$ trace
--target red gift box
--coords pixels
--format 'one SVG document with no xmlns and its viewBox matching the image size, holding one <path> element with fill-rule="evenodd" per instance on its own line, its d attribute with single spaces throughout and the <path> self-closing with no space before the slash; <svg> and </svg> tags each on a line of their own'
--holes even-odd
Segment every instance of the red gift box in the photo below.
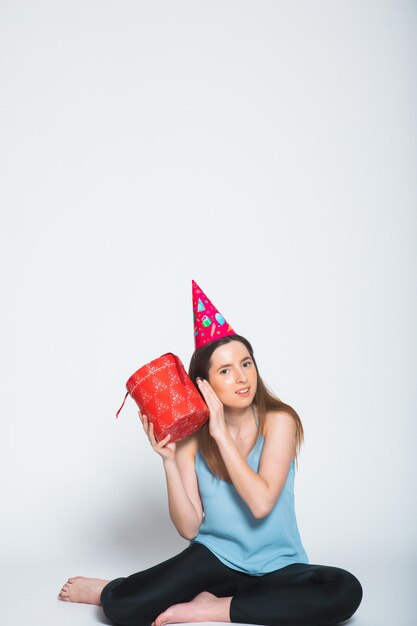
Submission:
<svg viewBox="0 0 417 626">
<path fill-rule="evenodd" d="M 127 392 L 122 405 L 115 416 L 118 417 L 128 395 L 134 399 L 140 410 L 153 423 L 155 436 L 158 442 L 171 433 L 170 442 L 178 441 L 190 435 L 200 428 L 208 419 L 210 414 L 207 405 L 188 375 L 179 357 L 171 353 L 166 353 L 137 370 L 128 380 L 126 384 Z"/>
</svg>

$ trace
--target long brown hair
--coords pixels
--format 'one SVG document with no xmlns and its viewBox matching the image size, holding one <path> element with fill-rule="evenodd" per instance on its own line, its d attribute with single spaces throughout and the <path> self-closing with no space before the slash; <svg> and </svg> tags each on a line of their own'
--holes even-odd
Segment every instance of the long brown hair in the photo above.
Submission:
<svg viewBox="0 0 417 626">
<path fill-rule="evenodd" d="M 301 445 L 304 439 L 304 432 L 300 417 L 292 407 L 279 399 L 267 386 L 261 378 L 254 356 L 254 351 L 249 341 L 242 336 L 234 334 L 209 343 L 195 350 L 191 358 L 188 372 L 191 379 L 197 387 L 196 378 L 200 377 L 208 380 L 208 373 L 211 366 L 211 357 L 215 349 L 232 341 L 239 341 L 246 347 L 256 368 L 257 378 L 257 388 L 253 402 L 257 410 L 258 422 L 256 437 L 263 433 L 266 417 L 268 411 L 285 411 L 291 414 L 296 424 L 296 432 L 294 442 L 294 456 L 298 469 L 298 456 Z M 200 452 L 213 474 L 226 481 L 231 482 L 230 478 L 215 441 L 210 435 L 208 421 L 197 432 Z"/>
</svg>

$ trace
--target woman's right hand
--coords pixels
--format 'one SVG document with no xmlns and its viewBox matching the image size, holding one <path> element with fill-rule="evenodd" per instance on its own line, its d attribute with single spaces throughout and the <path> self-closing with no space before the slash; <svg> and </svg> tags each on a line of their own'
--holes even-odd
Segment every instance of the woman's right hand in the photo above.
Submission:
<svg viewBox="0 0 417 626">
<path fill-rule="evenodd" d="M 145 432 L 151 444 L 153 449 L 161 456 L 164 461 L 170 460 L 174 460 L 175 458 L 176 445 L 175 442 L 169 443 L 171 435 L 169 434 L 162 440 L 158 442 L 155 437 L 153 424 L 148 420 L 147 416 L 139 411 L 138 414 L 143 426 Z"/>
</svg>

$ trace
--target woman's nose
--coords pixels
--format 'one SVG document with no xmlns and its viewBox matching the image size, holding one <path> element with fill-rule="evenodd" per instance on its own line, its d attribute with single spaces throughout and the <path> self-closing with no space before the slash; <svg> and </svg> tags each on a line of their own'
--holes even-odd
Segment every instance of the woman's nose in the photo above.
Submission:
<svg viewBox="0 0 417 626">
<path fill-rule="evenodd" d="M 247 381 L 247 377 L 246 373 L 244 369 L 240 369 L 242 370 L 238 370 L 236 377 L 236 382 L 245 382 Z"/>
</svg>

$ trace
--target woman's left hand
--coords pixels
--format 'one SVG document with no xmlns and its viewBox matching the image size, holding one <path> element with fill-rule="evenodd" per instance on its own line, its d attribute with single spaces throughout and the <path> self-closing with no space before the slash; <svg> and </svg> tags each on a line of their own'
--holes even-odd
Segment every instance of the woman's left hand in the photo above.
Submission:
<svg viewBox="0 0 417 626">
<path fill-rule="evenodd" d="M 223 434 L 226 429 L 226 425 L 224 415 L 223 405 L 215 392 L 207 380 L 203 379 L 197 378 L 197 385 L 203 396 L 210 411 L 209 424 L 209 431 L 211 436 L 215 439 Z"/>
</svg>

